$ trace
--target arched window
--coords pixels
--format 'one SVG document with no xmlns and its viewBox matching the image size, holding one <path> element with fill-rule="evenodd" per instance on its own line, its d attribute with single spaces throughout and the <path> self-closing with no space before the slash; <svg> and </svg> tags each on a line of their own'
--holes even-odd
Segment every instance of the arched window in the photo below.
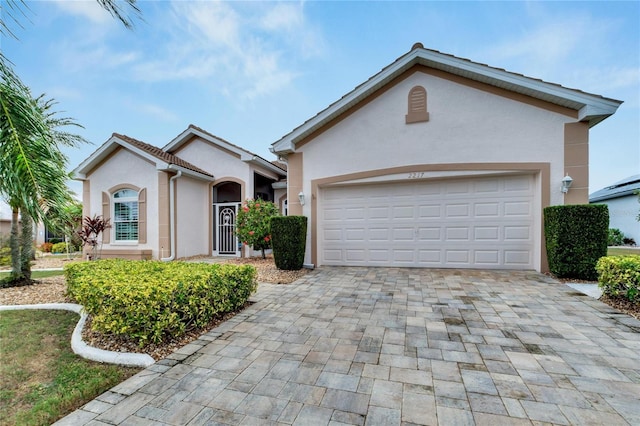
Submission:
<svg viewBox="0 0 640 426">
<path fill-rule="evenodd" d="M 405 117 L 406 119 L 406 124 L 421 122 L 425 122 L 429 120 L 429 114 L 427 111 L 427 93 L 423 86 L 415 86 L 409 91 L 408 98 L 408 111 Z"/>
<path fill-rule="evenodd" d="M 130 189 L 121 189 L 113 194 L 113 221 L 115 241 L 138 241 L 139 233 L 139 213 L 138 192 Z"/>
</svg>

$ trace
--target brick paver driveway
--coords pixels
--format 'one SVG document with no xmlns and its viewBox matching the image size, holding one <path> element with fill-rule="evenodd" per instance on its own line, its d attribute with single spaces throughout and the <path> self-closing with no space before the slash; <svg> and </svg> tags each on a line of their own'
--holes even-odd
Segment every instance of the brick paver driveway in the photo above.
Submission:
<svg viewBox="0 0 640 426">
<path fill-rule="evenodd" d="M 218 328 L 97 398 L 58 423 L 63 424 L 163 424 L 180 425 L 230 424 L 361 425 L 437 424 L 448 425 L 471 424 L 640 424 L 640 322 L 548 278 L 532 272 L 471 271 L 377 268 L 321 268 L 294 284 L 283 286 L 263 285 L 254 299 L 257 303 Z"/>
</svg>

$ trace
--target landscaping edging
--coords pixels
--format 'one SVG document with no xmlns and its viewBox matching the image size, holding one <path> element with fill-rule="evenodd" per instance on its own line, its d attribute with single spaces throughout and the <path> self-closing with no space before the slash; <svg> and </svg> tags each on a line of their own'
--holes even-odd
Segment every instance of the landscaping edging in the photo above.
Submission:
<svg viewBox="0 0 640 426">
<path fill-rule="evenodd" d="M 82 339 L 82 333 L 87 317 L 87 315 L 81 305 L 70 303 L 49 303 L 47 304 L 17 305 L 8 305 L 0 306 L 0 311 L 17 310 L 65 310 L 74 312 L 80 315 L 80 319 L 74 329 L 71 339 L 71 346 L 74 353 L 86 359 L 99 362 L 116 364 L 134 367 L 147 367 L 156 362 L 151 356 L 146 354 L 113 352 L 92 347 L 86 344 Z"/>
</svg>

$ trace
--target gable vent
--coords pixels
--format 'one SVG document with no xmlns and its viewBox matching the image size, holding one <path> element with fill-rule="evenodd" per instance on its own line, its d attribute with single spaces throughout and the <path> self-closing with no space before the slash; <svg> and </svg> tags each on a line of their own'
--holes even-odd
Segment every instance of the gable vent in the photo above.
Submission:
<svg viewBox="0 0 640 426">
<path fill-rule="evenodd" d="M 415 86 L 409 91 L 408 98 L 408 111 L 405 117 L 407 124 L 419 122 L 425 122 L 429 120 L 429 114 L 427 111 L 427 93 L 423 86 Z"/>
</svg>

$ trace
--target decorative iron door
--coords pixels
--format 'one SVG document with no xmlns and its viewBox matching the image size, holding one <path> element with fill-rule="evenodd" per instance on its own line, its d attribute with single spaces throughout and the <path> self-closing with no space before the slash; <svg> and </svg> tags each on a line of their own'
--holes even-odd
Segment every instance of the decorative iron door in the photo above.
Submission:
<svg viewBox="0 0 640 426">
<path fill-rule="evenodd" d="M 221 203 L 215 205 L 215 212 L 214 241 L 216 242 L 213 255 L 231 255 L 240 256 L 240 247 L 238 239 L 235 233 L 236 219 L 237 214 L 240 203 Z"/>
</svg>

